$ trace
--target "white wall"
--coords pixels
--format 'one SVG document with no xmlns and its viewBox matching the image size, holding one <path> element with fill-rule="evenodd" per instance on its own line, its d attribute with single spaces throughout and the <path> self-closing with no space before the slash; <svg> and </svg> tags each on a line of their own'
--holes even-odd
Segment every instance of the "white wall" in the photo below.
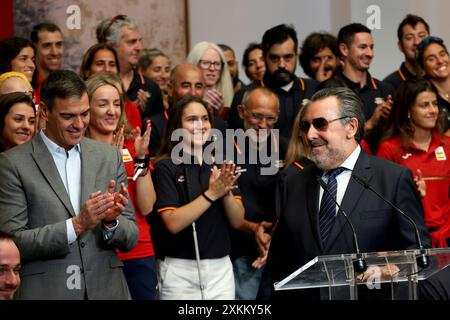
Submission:
<svg viewBox="0 0 450 320">
<path fill-rule="evenodd" d="M 365 24 L 370 17 L 366 12 L 369 5 L 377 5 L 380 9 L 380 29 L 373 30 L 373 34 L 375 46 L 375 57 L 370 70 L 375 77 L 382 78 L 398 67 L 403 58 L 402 54 L 398 51 L 396 31 L 399 23 L 409 12 L 422 16 L 430 25 L 432 34 L 442 37 L 446 42 L 450 42 L 450 22 L 447 15 L 450 10 L 450 1 L 444 0 L 346 0 L 230 0 L 189 0 L 191 46 L 200 41 L 204 40 L 227 44 L 235 49 L 239 61 L 242 59 L 242 53 L 249 42 L 260 41 L 264 31 L 271 27 L 281 23 L 293 24 L 297 31 L 300 45 L 308 34 L 314 31 L 327 31 L 337 35 L 339 28 L 346 24 L 353 22 L 360 22 Z M 241 66 L 240 78 L 247 81 Z M 303 76 L 302 68 L 298 65 L 297 73 Z"/>
</svg>

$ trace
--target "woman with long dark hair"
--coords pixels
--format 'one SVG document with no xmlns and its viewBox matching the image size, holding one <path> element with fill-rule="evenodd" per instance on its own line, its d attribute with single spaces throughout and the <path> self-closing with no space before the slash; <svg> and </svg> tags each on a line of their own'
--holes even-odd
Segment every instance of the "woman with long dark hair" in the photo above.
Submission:
<svg viewBox="0 0 450 320">
<path fill-rule="evenodd" d="M 425 212 L 425 222 L 429 230 L 434 247 L 448 247 L 450 243 L 450 200 L 449 196 L 450 184 L 450 137 L 443 135 L 443 109 L 438 103 L 438 92 L 431 82 L 424 80 L 407 80 L 399 87 L 391 113 L 387 123 L 388 129 L 386 136 L 378 150 L 377 155 L 402 165 L 411 169 L 415 177 L 415 181 L 422 196 L 422 200 Z"/>
<path fill-rule="evenodd" d="M 238 228 L 243 223 L 244 208 L 235 183 L 240 174 L 235 174 L 236 166 L 232 163 L 224 163 L 220 169 L 213 163 L 209 163 L 204 153 L 206 144 L 210 140 L 211 114 L 202 98 L 186 96 L 175 103 L 160 150 L 155 159 L 155 186 L 157 197 L 156 208 L 167 232 L 161 242 L 158 276 L 160 298 L 164 300 L 180 299 L 184 300 L 199 299 L 235 299 L 235 290 L 233 269 L 230 257 L 230 242 L 229 227 Z"/>
</svg>

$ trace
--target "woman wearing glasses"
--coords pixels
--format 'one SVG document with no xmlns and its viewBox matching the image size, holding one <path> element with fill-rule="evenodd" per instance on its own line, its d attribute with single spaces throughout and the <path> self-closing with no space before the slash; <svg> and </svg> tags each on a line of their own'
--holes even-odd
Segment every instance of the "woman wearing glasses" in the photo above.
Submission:
<svg viewBox="0 0 450 320">
<path fill-rule="evenodd" d="M 214 115 L 222 119 L 226 120 L 228 115 L 229 108 L 233 99 L 234 91 L 229 69 L 223 52 L 216 44 L 204 41 L 196 44 L 192 49 L 187 57 L 187 62 L 199 66 L 203 72 L 206 83 L 206 88 L 204 98 L 208 103 L 208 106 L 212 108 Z"/>
<path fill-rule="evenodd" d="M 15 93 L 4 94 L 0 95 L 0 152 L 5 151 L 17 145 L 27 142 L 34 136 L 35 132 L 36 113 L 34 108 L 34 104 L 29 96 L 21 92 L 13 92 Z"/>
<path fill-rule="evenodd" d="M 445 121 L 445 131 L 450 135 L 450 108 L 450 59 L 448 51 L 442 39 L 434 36 L 430 36 L 424 39 L 416 46 L 416 57 L 418 62 L 425 72 L 425 78 L 429 79 L 434 85 L 438 92 L 438 103 L 443 109 Z"/>
<path fill-rule="evenodd" d="M 235 171 L 235 165 L 227 162 L 219 169 L 204 158 L 204 150 L 210 140 L 211 128 L 211 114 L 202 98 L 186 96 L 175 103 L 160 150 L 155 159 L 155 187 L 157 195 L 156 209 L 164 225 L 164 235 L 161 241 L 162 245 L 158 273 L 160 296 L 161 300 L 193 300 L 206 299 L 211 300 L 220 299 L 231 300 L 235 298 L 235 289 L 233 269 L 230 257 L 230 242 L 229 227 L 238 228 L 243 222 L 244 208 L 235 183 L 239 176 Z"/>
<path fill-rule="evenodd" d="M 389 129 L 384 141 L 379 147 L 377 155 L 402 165 L 412 170 L 415 176 L 415 182 L 422 196 L 422 200 L 425 212 L 425 222 L 429 230 L 434 247 L 450 247 L 450 200 L 449 196 L 450 188 L 450 137 L 443 135 L 443 110 L 438 104 L 438 93 L 432 83 L 426 80 L 406 80 L 398 89 L 394 105 L 387 123 Z"/>
</svg>

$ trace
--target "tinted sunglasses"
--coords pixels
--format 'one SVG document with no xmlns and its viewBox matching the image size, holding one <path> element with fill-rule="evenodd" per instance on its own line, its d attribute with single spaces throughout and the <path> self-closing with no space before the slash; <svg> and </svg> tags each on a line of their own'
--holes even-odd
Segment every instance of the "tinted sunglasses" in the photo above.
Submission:
<svg viewBox="0 0 450 320">
<path fill-rule="evenodd" d="M 321 131 L 323 131 L 327 129 L 328 125 L 332 122 L 343 119 L 347 118 L 351 118 L 348 116 L 344 116 L 342 117 L 330 120 L 326 120 L 326 119 L 322 117 L 316 118 L 310 121 L 301 121 L 300 124 L 300 129 L 306 134 L 309 130 L 311 125 L 312 124 L 315 129 Z"/>
</svg>

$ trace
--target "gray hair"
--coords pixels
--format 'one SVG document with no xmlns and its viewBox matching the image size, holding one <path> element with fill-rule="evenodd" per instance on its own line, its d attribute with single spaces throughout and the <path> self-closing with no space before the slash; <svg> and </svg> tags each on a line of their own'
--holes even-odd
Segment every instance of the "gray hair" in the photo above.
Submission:
<svg viewBox="0 0 450 320">
<path fill-rule="evenodd" d="M 132 19 L 125 15 L 116 15 L 118 16 L 108 18 L 100 22 L 96 29 L 96 33 L 97 39 L 99 43 L 110 43 L 114 46 L 118 46 L 121 38 L 121 30 L 120 30 L 122 26 L 126 26 L 134 31 L 138 29 L 137 23 Z"/>
<path fill-rule="evenodd" d="M 356 118 L 358 122 L 358 129 L 355 135 L 355 139 L 359 144 L 364 136 L 364 130 L 365 118 L 363 110 L 363 104 L 361 100 L 351 89 L 344 87 L 337 87 L 333 88 L 325 88 L 316 92 L 311 98 L 311 102 L 322 100 L 329 97 L 336 97 L 339 103 L 340 113 L 340 117 L 347 117 L 340 120 L 344 124 L 350 122 L 351 118 Z"/>
<path fill-rule="evenodd" d="M 234 94 L 234 91 L 230 74 L 227 62 L 223 52 L 221 48 L 214 43 L 205 41 L 203 41 L 198 43 L 192 48 L 187 57 L 186 61 L 191 64 L 198 65 L 201 58 L 205 51 L 210 48 L 214 50 L 219 54 L 222 64 L 221 74 L 219 79 L 216 85 L 218 90 L 222 92 L 225 106 L 231 106 Z"/>
</svg>

